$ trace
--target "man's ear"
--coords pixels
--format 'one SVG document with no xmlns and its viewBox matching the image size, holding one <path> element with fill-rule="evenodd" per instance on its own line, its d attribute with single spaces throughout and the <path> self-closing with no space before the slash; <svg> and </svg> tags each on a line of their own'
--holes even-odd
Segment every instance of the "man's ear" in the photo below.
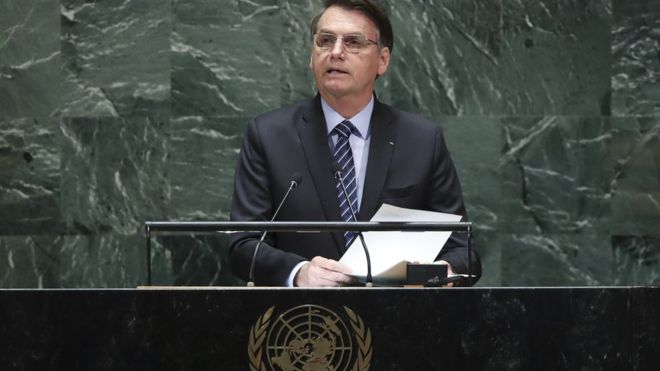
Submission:
<svg viewBox="0 0 660 371">
<path fill-rule="evenodd" d="M 379 59 L 378 76 L 381 76 L 385 74 L 388 68 L 390 60 L 390 49 L 387 47 L 383 47 L 380 51 Z"/>
</svg>

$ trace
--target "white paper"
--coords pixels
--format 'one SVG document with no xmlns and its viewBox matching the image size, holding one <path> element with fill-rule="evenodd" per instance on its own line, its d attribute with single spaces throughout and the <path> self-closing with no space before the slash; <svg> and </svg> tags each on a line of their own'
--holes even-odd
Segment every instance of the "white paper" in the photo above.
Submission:
<svg viewBox="0 0 660 371">
<path fill-rule="evenodd" d="M 372 275 L 374 281 L 386 281 L 401 282 L 405 281 L 407 262 L 431 263 L 438 255 L 450 236 L 452 232 L 429 232 L 371 231 L 363 233 L 371 257 Z M 461 216 L 452 214 L 404 208 L 383 204 L 371 220 L 372 221 L 421 222 L 457 222 L 461 220 Z M 359 239 L 355 239 L 344 255 L 340 258 L 340 262 L 351 268 L 354 276 L 359 277 L 366 277 L 367 267 L 365 254 Z"/>
</svg>

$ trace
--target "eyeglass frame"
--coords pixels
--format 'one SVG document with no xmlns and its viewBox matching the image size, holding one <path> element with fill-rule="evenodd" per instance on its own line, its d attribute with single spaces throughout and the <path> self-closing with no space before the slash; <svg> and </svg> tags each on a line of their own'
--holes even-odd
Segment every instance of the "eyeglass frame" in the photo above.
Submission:
<svg viewBox="0 0 660 371">
<path fill-rule="evenodd" d="M 352 54 L 357 54 L 359 53 L 368 46 L 372 44 L 378 46 L 380 49 L 380 41 L 375 41 L 360 33 L 352 33 L 340 36 L 330 32 L 317 32 L 312 35 L 312 40 L 315 47 L 321 50 L 328 51 L 332 50 L 336 44 L 337 40 L 341 40 L 343 49 Z M 364 44 L 357 50 L 352 50 L 344 43 L 344 38 L 348 36 L 362 38 L 368 42 Z M 316 41 L 317 35 L 323 35 L 336 37 L 332 47 L 326 48 L 318 45 Z"/>
</svg>

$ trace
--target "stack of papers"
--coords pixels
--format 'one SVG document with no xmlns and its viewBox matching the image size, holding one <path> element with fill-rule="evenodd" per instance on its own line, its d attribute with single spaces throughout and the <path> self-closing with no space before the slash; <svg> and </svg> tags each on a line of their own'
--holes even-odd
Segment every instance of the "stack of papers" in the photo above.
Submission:
<svg viewBox="0 0 660 371">
<path fill-rule="evenodd" d="M 408 262 L 427 263 L 433 262 L 453 232 L 428 232 L 372 231 L 363 233 L 366 244 L 369 250 L 372 268 L 372 275 L 375 282 L 394 284 L 406 282 L 406 266 Z M 449 214 L 437 212 L 409 209 L 383 204 L 371 220 L 378 222 L 458 222 L 462 219 L 460 215 Z M 354 240 L 346 252 L 339 261 L 351 268 L 354 276 L 363 280 L 367 273 L 366 257 L 359 238 Z"/>
</svg>

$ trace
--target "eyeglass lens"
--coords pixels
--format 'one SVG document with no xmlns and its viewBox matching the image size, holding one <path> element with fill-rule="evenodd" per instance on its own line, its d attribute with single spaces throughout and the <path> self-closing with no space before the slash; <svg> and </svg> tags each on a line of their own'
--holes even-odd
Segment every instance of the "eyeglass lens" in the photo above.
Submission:
<svg viewBox="0 0 660 371">
<path fill-rule="evenodd" d="M 371 41 L 366 38 L 365 36 L 357 34 L 356 35 L 350 34 L 341 37 L 342 43 L 347 50 L 351 52 L 357 52 L 368 45 Z M 332 49 L 336 44 L 336 42 L 339 37 L 336 35 L 329 33 L 317 33 L 315 37 L 315 44 L 320 48 L 326 50 Z"/>
</svg>

